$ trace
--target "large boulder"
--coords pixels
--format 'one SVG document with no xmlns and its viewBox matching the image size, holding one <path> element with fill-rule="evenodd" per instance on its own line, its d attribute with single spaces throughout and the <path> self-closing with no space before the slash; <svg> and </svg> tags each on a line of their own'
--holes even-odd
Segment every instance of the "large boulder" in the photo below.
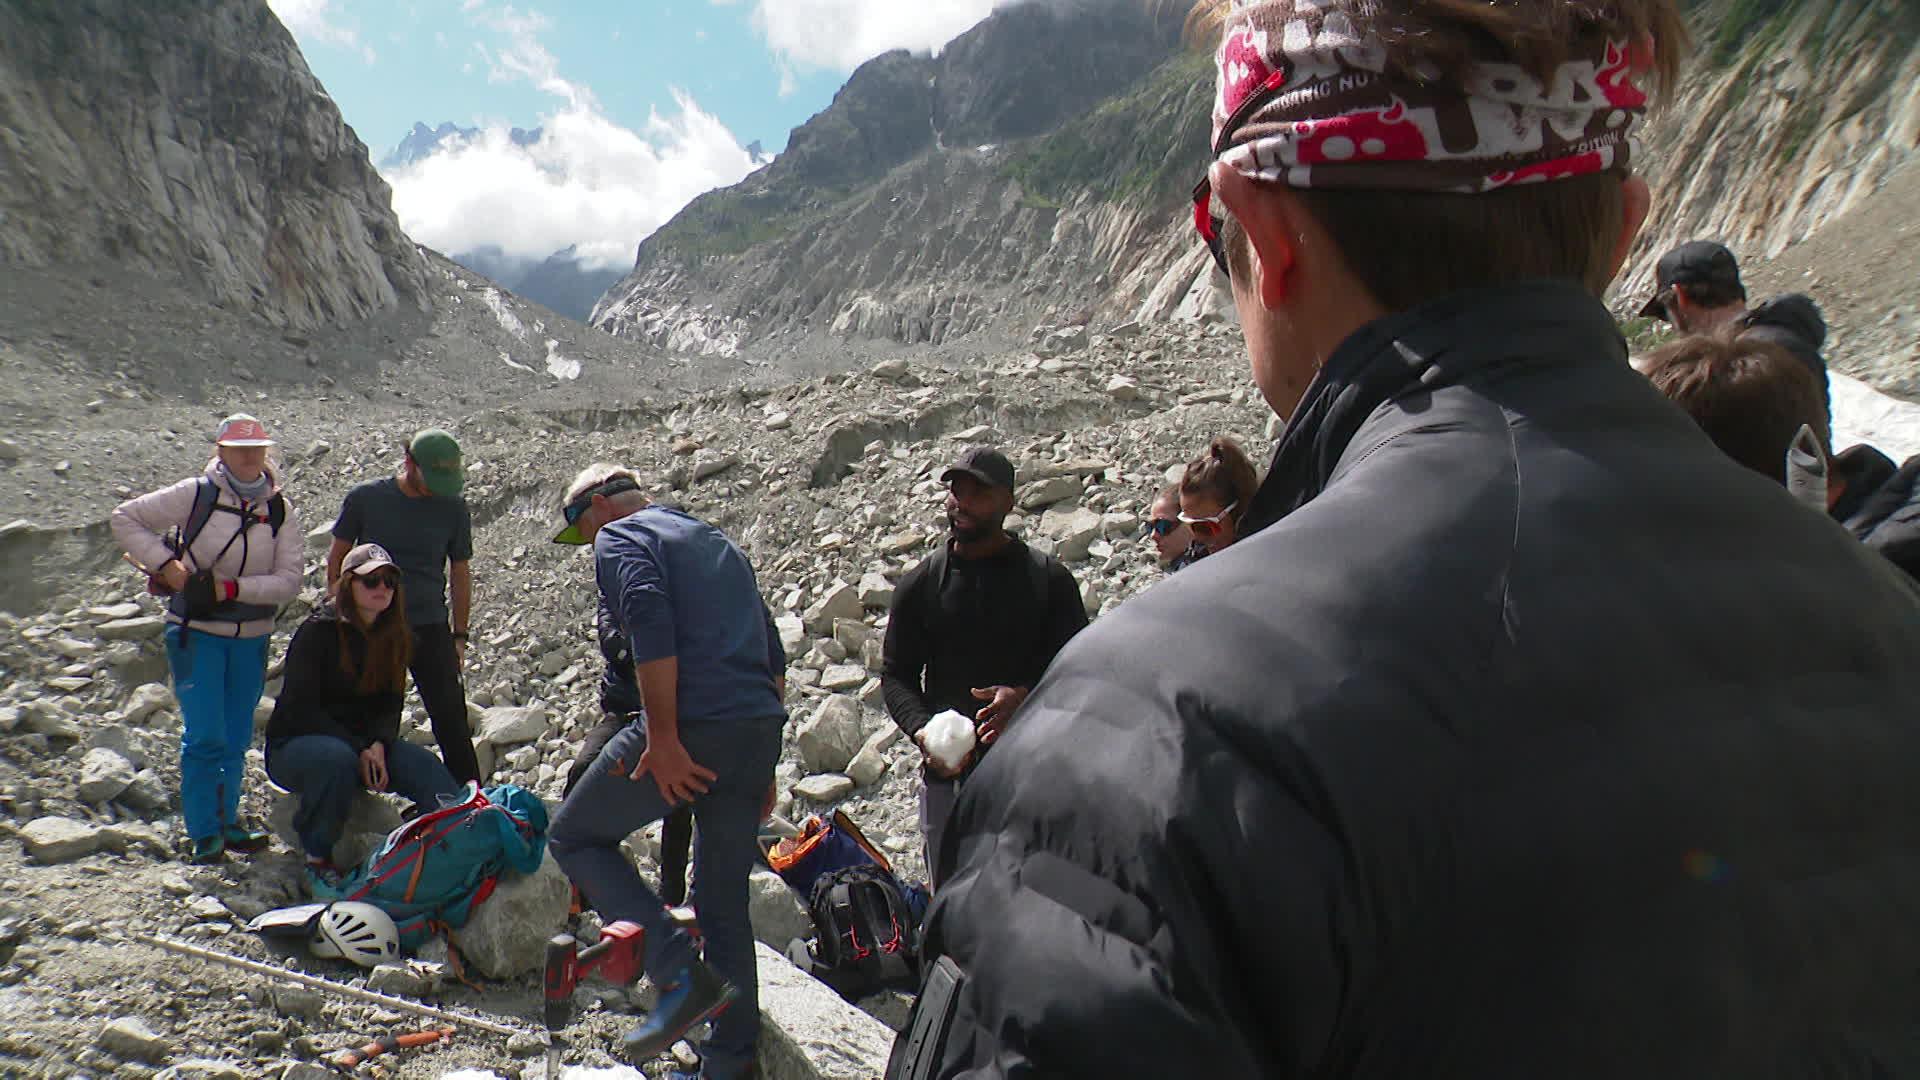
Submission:
<svg viewBox="0 0 1920 1080">
<path fill-rule="evenodd" d="M 814 714 L 801 724 L 795 734 L 796 745 L 808 773 L 841 772 L 859 751 L 865 738 L 861 706 L 853 698 L 837 694 L 824 700 Z"/>
<path fill-rule="evenodd" d="M 476 736 L 477 740 L 487 742 L 497 747 L 533 742 L 546 733 L 549 727 L 547 711 L 544 706 L 523 706 L 495 707 L 484 710 Z"/>
<path fill-rule="evenodd" d="M 526 875 L 503 873 L 493 893 L 473 911 L 468 923 L 453 934 L 463 959 L 481 973 L 495 979 L 513 978 L 536 970 L 543 964 L 547 940 L 565 923 L 571 897 L 569 881 L 548 852 L 536 872 Z"/>
<path fill-rule="evenodd" d="M 871 1080 L 884 1074 L 895 1035 L 885 1024 L 850 1004 L 820 981 L 794 967 L 782 954 L 762 943 L 756 945 L 760 1007 L 763 1024 L 757 1050 L 760 1080 Z"/>
<path fill-rule="evenodd" d="M 837 580 L 811 605 L 807 608 L 804 617 L 805 627 L 809 633 L 818 636 L 828 636 L 832 634 L 835 621 L 840 619 L 858 620 L 864 610 L 857 587 L 846 582 Z"/>
<path fill-rule="evenodd" d="M 792 939 L 809 937 L 812 932 L 811 918 L 798 897 L 779 875 L 767 869 L 756 869 L 750 879 L 750 918 L 757 940 L 783 951 Z"/>
<path fill-rule="evenodd" d="M 46 864 L 60 864 L 92 854 L 101 845 L 101 829 L 93 824 L 72 819 L 48 816 L 33 819 L 20 832 L 27 855 L 35 861 Z"/>
<path fill-rule="evenodd" d="M 97 747 L 87 752 L 81 763 L 81 770 L 76 792 L 81 801 L 91 804 L 98 804 L 119 796 L 133 783 L 136 771 L 132 763 L 118 751 L 104 747 Z"/>
</svg>

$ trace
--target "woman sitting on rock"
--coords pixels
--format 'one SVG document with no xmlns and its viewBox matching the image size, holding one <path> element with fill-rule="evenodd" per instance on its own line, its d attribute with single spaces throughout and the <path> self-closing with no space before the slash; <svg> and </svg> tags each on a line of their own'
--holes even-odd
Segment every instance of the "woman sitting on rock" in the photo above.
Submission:
<svg viewBox="0 0 1920 1080">
<path fill-rule="evenodd" d="M 165 645 L 183 724 L 180 755 L 181 803 L 193 863 L 210 863 L 221 859 L 226 848 L 251 851 L 265 846 L 268 834 L 242 826 L 238 814 L 246 761 L 254 730 L 254 711 L 263 693 L 268 647 L 277 609 L 296 595 L 301 583 L 303 538 L 267 453 L 274 443 L 258 418 L 234 413 L 218 429 L 216 454 L 202 474 L 120 504 L 110 515 L 116 542 L 150 577 L 150 592 L 168 596 Z"/>
<path fill-rule="evenodd" d="M 306 855 L 308 873 L 330 880 L 340 873 L 330 858 L 355 796 L 361 791 L 396 792 L 424 809 L 436 809 L 439 797 L 459 791 L 459 785 L 435 753 L 398 737 L 411 639 L 404 613 L 399 570 L 383 547 L 365 543 L 348 551 L 330 597 L 297 629 L 287 651 L 284 684 L 268 724 L 266 760 L 269 777 L 300 799 L 293 821 Z"/>
</svg>

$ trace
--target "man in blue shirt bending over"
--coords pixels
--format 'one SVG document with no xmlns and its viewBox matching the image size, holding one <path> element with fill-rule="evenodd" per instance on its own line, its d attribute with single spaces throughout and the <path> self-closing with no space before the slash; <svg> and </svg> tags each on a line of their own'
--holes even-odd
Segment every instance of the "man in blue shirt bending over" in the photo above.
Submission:
<svg viewBox="0 0 1920 1080">
<path fill-rule="evenodd" d="M 630 920 L 645 927 L 644 970 L 660 989 L 658 1005 L 646 1021 L 625 1036 L 622 1050 L 637 1063 L 656 1057 L 697 1023 L 718 1013 L 697 1076 L 726 1080 L 750 1074 L 759 1024 L 754 939 L 749 919 L 748 880 L 756 855 L 755 843 L 782 738 L 785 655 L 747 558 L 722 531 L 678 510 L 651 504 L 631 470 L 600 463 L 583 470 L 568 489 L 557 544 L 593 544 L 597 586 L 629 641 L 645 717 L 614 735 L 562 804 L 550 827 L 549 842 L 557 861 L 605 921 Z M 619 848 L 629 834 L 690 803 L 698 828 L 693 897 L 705 943 L 705 964 Z"/>
</svg>

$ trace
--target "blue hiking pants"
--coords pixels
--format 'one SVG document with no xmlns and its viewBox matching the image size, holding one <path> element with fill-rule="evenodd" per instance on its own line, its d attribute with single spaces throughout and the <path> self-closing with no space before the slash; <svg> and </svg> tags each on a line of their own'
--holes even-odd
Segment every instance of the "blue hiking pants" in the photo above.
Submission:
<svg viewBox="0 0 1920 1080">
<path fill-rule="evenodd" d="M 714 1023 L 712 1037 L 702 1049 L 702 1076 L 723 1080 L 745 1075 L 753 1064 L 759 1024 L 755 938 L 749 918 L 748 878 L 756 861 L 761 808 L 779 754 L 784 718 L 702 723 L 681 728 L 680 739 L 692 760 L 718 774 L 708 791 L 691 802 L 698 831 L 692 894 L 708 962 L 740 995 Z M 645 883 L 619 847 L 628 835 L 671 812 L 651 776 L 629 779 L 646 745 L 645 723 L 631 723 L 616 733 L 565 799 L 552 821 L 547 840 L 557 862 L 606 922 L 630 919 L 646 928 L 644 970 L 656 984 L 669 984 L 696 958 L 691 939 L 671 921 L 664 903 Z"/>
<path fill-rule="evenodd" d="M 255 709 L 263 693 L 269 636 L 249 638 L 223 637 L 169 624 L 165 632 L 166 649 L 183 723 L 180 757 L 182 815 L 190 838 L 198 840 L 218 835 L 237 820 L 245 766 L 245 755 L 252 741 Z"/>
</svg>

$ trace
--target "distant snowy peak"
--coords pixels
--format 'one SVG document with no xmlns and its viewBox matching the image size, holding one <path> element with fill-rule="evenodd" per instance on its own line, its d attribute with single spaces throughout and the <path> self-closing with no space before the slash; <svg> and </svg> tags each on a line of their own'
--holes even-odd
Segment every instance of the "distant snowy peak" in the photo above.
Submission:
<svg viewBox="0 0 1920 1080">
<path fill-rule="evenodd" d="M 431 156 L 450 142 L 461 142 L 473 139 L 481 134 L 481 129 L 473 127 L 461 127 L 449 121 L 432 128 L 418 121 L 408 133 L 380 162 L 381 169 L 395 169 L 414 164 Z M 544 128 L 523 129 L 516 127 L 509 130 L 509 138 L 516 145 L 524 147 L 538 143 L 544 135 Z"/>
</svg>

